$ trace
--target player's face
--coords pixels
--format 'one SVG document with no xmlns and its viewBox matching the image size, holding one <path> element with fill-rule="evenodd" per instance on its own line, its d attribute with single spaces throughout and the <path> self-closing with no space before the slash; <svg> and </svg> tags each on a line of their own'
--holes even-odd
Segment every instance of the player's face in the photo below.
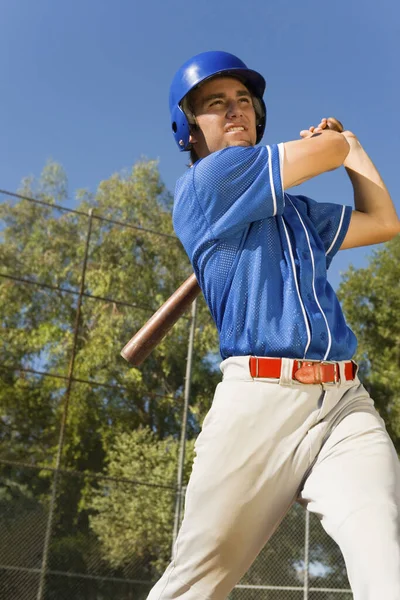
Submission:
<svg viewBox="0 0 400 600">
<path fill-rule="evenodd" d="M 256 142 L 256 116 L 250 92 L 240 81 L 231 77 L 218 77 L 208 81 L 195 91 L 191 100 L 198 127 L 191 132 L 190 140 L 199 158 L 203 158 L 213 152 L 231 146 L 253 146 Z"/>
</svg>

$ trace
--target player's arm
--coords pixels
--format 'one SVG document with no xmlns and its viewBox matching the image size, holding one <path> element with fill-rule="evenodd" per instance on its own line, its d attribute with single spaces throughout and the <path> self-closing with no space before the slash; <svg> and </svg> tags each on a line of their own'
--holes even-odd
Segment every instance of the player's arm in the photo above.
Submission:
<svg viewBox="0 0 400 600">
<path fill-rule="evenodd" d="M 349 152 L 350 148 L 348 141 L 342 134 L 335 131 L 326 130 L 318 133 L 307 132 L 307 137 L 301 140 L 291 141 L 284 144 L 283 177 L 283 185 L 284 189 L 288 189 L 325 172 L 333 170 L 337 168 L 343 164 Z"/>
<path fill-rule="evenodd" d="M 341 135 L 346 138 L 350 146 L 350 151 L 344 162 L 346 169 L 354 189 L 354 199 L 355 209 L 352 214 L 348 230 L 341 247 L 343 249 L 385 242 L 391 239 L 400 232 L 400 222 L 389 193 L 378 171 L 354 134 L 346 130 Z"/>
</svg>

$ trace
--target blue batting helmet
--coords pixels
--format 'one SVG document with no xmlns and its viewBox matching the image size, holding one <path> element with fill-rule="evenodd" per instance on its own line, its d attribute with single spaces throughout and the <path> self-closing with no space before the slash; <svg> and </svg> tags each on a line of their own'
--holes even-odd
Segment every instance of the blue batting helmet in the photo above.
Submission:
<svg viewBox="0 0 400 600">
<path fill-rule="evenodd" d="M 237 57 L 229 53 L 221 51 L 209 51 L 197 55 L 188 60 L 177 72 L 171 84 L 169 102 L 173 134 L 178 146 L 181 151 L 190 150 L 189 136 L 190 132 L 190 124 L 182 106 L 182 102 L 186 95 L 197 86 L 208 79 L 218 75 L 234 76 L 241 80 L 257 100 L 255 108 L 258 117 L 256 129 L 257 133 L 257 144 L 261 139 L 265 130 L 266 118 L 266 108 L 263 99 L 266 84 L 264 78 L 257 72 L 250 69 Z"/>
</svg>

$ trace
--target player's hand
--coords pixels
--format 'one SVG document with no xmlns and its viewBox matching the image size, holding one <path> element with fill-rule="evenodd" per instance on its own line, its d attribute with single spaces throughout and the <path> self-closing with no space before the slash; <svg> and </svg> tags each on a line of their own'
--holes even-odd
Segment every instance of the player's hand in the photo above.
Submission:
<svg viewBox="0 0 400 600">
<path fill-rule="evenodd" d="M 328 122 L 327 118 L 322 118 L 320 122 L 317 126 L 311 126 L 309 129 L 300 131 L 300 137 L 304 139 L 311 137 L 313 134 L 322 132 L 323 130 L 327 128 L 327 124 Z"/>
<path fill-rule="evenodd" d="M 345 130 L 340 134 L 345 137 L 350 147 L 350 151 L 344 163 L 344 166 L 348 166 L 351 162 L 353 160 L 353 156 L 361 149 L 361 145 L 357 137 L 354 133 L 349 130 Z M 317 126 L 311 126 L 308 130 L 304 130 L 300 131 L 300 138 L 306 139 L 317 133 L 322 133 L 325 129 L 329 129 L 328 118 L 322 118 Z"/>
<path fill-rule="evenodd" d="M 302 130 L 299 135 L 303 138 L 307 138 L 311 136 L 316 133 L 319 133 L 326 129 L 329 129 L 329 119 L 323 117 L 320 122 L 317 126 L 312 126 L 307 130 Z M 352 132 L 348 130 L 345 130 L 340 133 L 346 138 L 350 145 L 350 148 L 359 144 L 356 135 Z"/>
</svg>

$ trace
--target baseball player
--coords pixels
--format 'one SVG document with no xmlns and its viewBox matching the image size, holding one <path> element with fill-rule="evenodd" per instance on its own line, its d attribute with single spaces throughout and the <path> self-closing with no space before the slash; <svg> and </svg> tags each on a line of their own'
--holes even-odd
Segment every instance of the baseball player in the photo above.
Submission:
<svg viewBox="0 0 400 600">
<path fill-rule="evenodd" d="M 187 491 L 184 519 L 177 539 L 171 564 L 149 595 L 149 600 L 223 600 L 240 580 L 296 499 L 321 519 L 322 525 L 342 550 L 355 600 L 400 600 L 400 469 L 397 454 L 373 403 L 357 376 L 357 365 L 351 360 L 356 349 L 356 337 L 346 324 L 338 299 L 327 280 L 327 270 L 337 250 L 387 241 L 400 231 L 399 221 L 388 192 L 376 168 L 353 133 L 333 131 L 327 118 L 300 134 L 301 139 L 267 146 L 258 145 L 265 130 L 264 78 L 233 55 L 223 52 L 205 52 L 190 59 L 178 71 L 171 85 L 170 106 L 173 132 L 180 151 L 190 150 L 193 166 L 177 181 L 173 217 L 175 229 L 188 255 L 219 332 L 223 375 L 195 446 L 196 455 Z M 317 202 L 305 196 L 288 194 L 290 187 L 344 164 L 354 189 L 355 207 Z"/>
</svg>

